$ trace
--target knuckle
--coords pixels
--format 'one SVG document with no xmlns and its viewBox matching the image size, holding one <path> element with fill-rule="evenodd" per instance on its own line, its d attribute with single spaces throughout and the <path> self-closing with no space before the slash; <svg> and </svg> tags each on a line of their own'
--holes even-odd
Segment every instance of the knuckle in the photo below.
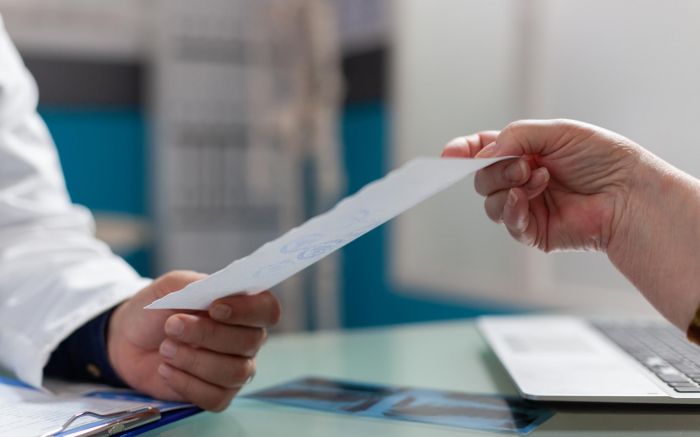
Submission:
<svg viewBox="0 0 700 437">
<path fill-rule="evenodd" d="M 581 124 L 571 119 L 563 118 L 557 118 L 552 120 L 551 119 L 551 123 L 555 126 L 564 127 L 581 127 Z"/>
<path fill-rule="evenodd" d="M 188 372 L 194 374 L 201 374 L 202 360 L 201 354 L 200 354 L 193 350 L 186 348 L 188 352 L 186 354 L 185 363 L 185 367 Z"/>
<path fill-rule="evenodd" d="M 189 343 L 200 345 L 203 345 L 210 338 L 214 335 L 214 331 L 216 328 L 215 324 L 211 323 L 206 319 L 198 317 L 190 323 L 185 323 L 185 327 L 183 335 L 183 339 Z"/>
<path fill-rule="evenodd" d="M 527 120 L 518 120 L 510 123 L 502 130 L 506 132 L 511 132 L 520 130 L 526 126 L 530 122 Z"/>
<path fill-rule="evenodd" d="M 179 387 L 179 391 L 181 395 L 183 395 L 187 399 L 192 399 L 193 391 L 193 377 L 186 375 L 182 373 L 179 373 L 179 377 L 177 378 L 176 383 Z"/>
<path fill-rule="evenodd" d="M 203 345 L 207 343 L 208 339 L 213 339 L 217 337 L 218 325 L 217 323 L 210 322 L 209 320 L 201 319 L 199 325 L 198 344 Z"/>
</svg>

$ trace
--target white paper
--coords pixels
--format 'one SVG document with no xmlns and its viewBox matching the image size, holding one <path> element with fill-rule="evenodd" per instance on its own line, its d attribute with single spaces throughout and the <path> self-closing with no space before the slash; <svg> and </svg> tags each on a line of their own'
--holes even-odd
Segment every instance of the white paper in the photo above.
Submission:
<svg viewBox="0 0 700 437">
<path fill-rule="evenodd" d="M 191 407 L 189 404 L 154 400 L 150 400 L 126 390 L 114 389 L 101 385 L 87 384 L 76 384 L 50 380 L 45 381 L 52 389 L 53 393 L 27 386 L 18 381 L 0 375 L 0 437 L 37 436 L 57 429 L 77 412 L 90 411 L 102 414 L 112 413 L 150 405 L 164 412 Z M 89 423 L 93 424 L 100 421 L 93 418 L 87 418 L 76 421 L 70 429 Z"/>
<path fill-rule="evenodd" d="M 92 411 L 102 414 L 129 409 L 145 405 L 143 402 L 116 401 L 94 398 L 53 396 L 35 389 L 9 385 L 0 382 L 0 437 L 11 437 L 23 435 L 37 436 L 60 427 L 64 423 L 76 412 L 87 411 Z"/>
<path fill-rule="evenodd" d="M 187 309 L 204 310 L 215 300 L 225 296 L 240 293 L 255 293 L 267 290 L 305 268 L 426 199 L 442 191 L 470 174 L 494 163 L 511 157 L 489 158 L 484 159 L 428 158 L 423 157 L 414 159 L 380 179 L 367 185 L 355 194 L 342 200 L 331 210 L 313 218 L 276 239 L 267 243 L 248 256 L 235 261 L 223 269 L 202 280 L 190 284 L 182 290 L 170 294 L 150 304 L 145 308 L 158 309 Z"/>
</svg>

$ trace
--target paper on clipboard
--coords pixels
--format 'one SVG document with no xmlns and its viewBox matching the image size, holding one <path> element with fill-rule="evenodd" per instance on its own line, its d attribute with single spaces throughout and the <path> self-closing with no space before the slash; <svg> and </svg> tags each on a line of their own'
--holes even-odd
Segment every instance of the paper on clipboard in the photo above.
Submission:
<svg viewBox="0 0 700 437">
<path fill-rule="evenodd" d="M 0 437 L 33 436 L 52 434 L 77 413 L 90 412 L 100 415 L 107 415 L 115 413 L 125 413 L 146 407 L 154 408 L 159 414 L 179 414 L 178 419 L 202 411 L 190 404 L 155 400 L 128 390 L 116 389 L 90 384 L 74 384 L 66 383 L 55 385 L 56 391 L 52 393 L 34 388 L 22 382 L 0 375 Z M 96 426 L 114 424 L 113 419 L 96 419 L 89 417 L 75 422 L 64 435 L 93 435 L 88 431 Z M 150 426 L 158 426 L 171 420 L 167 420 Z"/>
<path fill-rule="evenodd" d="M 510 157 L 477 159 L 441 158 L 429 158 L 424 157 L 414 159 L 380 179 L 367 185 L 355 194 L 342 200 L 331 210 L 313 218 L 276 239 L 265 244 L 250 255 L 233 262 L 226 267 L 204 279 L 190 284 L 182 290 L 170 294 L 150 304 L 145 308 L 156 309 L 187 309 L 204 310 L 215 300 L 225 296 L 240 293 L 255 293 L 267 290 L 377 227 L 478 170 Z"/>
</svg>

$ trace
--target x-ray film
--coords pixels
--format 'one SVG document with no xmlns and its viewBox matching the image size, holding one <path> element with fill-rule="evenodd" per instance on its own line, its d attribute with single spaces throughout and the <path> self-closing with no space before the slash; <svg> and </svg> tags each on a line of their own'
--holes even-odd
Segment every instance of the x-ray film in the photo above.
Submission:
<svg viewBox="0 0 700 437">
<path fill-rule="evenodd" d="M 554 415 L 553 411 L 517 397 L 464 393 L 448 391 L 385 386 L 316 378 L 303 378 L 253 393 L 245 397 L 291 406 L 329 412 L 368 417 L 424 423 L 462 428 L 527 434 Z"/>
</svg>

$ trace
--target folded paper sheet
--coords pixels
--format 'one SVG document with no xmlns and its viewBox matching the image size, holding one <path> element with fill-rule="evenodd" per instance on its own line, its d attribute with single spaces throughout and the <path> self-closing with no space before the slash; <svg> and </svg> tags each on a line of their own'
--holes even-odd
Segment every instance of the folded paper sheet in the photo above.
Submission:
<svg viewBox="0 0 700 437">
<path fill-rule="evenodd" d="M 332 210 L 311 219 L 274 240 L 265 244 L 250 255 L 236 261 L 205 279 L 191 284 L 179 291 L 170 294 L 145 307 L 153 309 L 206 309 L 214 300 L 231 294 L 261 292 L 272 287 L 319 260 L 426 199 L 444 190 L 468 175 L 507 157 L 480 159 L 466 159 L 416 158 L 384 177 L 367 185 L 355 194 L 342 200 Z"/>
</svg>

